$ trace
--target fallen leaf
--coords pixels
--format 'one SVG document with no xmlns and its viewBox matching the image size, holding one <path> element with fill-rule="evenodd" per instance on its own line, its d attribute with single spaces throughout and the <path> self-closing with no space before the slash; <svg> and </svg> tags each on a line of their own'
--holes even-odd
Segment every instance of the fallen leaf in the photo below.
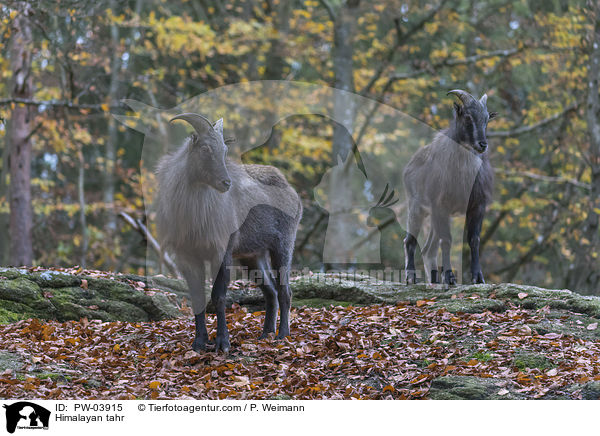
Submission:
<svg viewBox="0 0 600 436">
<path fill-rule="evenodd" d="M 586 328 L 588 330 L 596 330 L 598 326 L 598 323 L 596 322 L 594 323 L 589 324 Z"/>
<path fill-rule="evenodd" d="M 523 292 L 519 293 L 518 292 L 518 297 L 519 299 L 523 299 L 527 297 L 528 295 L 527 293 Z"/>
</svg>

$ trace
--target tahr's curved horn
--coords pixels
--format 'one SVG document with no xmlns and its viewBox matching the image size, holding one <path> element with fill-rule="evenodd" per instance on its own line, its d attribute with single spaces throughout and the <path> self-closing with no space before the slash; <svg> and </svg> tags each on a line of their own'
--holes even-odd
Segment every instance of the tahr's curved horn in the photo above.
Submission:
<svg viewBox="0 0 600 436">
<path fill-rule="evenodd" d="M 477 102 L 477 98 L 476 100 L 472 95 L 465 91 L 459 89 L 455 89 L 448 92 L 447 95 L 454 94 L 460 99 L 462 103 L 466 106 L 473 102 Z"/>
<path fill-rule="evenodd" d="M 183 120 L 188 122 L 196 131 L 200 135 L 208 132 L 213 130 L 213 127 L 209 120 L 203 116 L 195 113 L 185 113 L 178 115 L 169 120 L 170 123 L 176 120 Z"/>
</svg>

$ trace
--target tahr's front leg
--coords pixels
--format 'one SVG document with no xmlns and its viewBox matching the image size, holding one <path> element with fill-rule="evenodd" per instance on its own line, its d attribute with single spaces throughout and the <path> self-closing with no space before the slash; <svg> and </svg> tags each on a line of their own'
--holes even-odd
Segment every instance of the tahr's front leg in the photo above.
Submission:
<svg viewBox="0 0 600 436">
<path fill-rule="evenodd" d="M 211 297 L 216 310 L 217 322 L 217 331 L 215 343 L 215 351 L 223 350 L 226 354 L 230 348 L 230 345 L 225 312 L 226 300 L 226 293 L 230 278 L 230 272 L 229 268 L 231 264 L 231 256 L 226 255 L 222 262 L 213 286 Z"/>
<path fill-rule="evenodd" d="M 471 254 L 471 268 L 472 282 L 473 284 L 480 283 L 485 283 L 480 264 L 479 250 L 480 246 L 480 234 L 482 226 L 482 222 L 484 217 L 485 207 L 480 207 L 469 209 L 467 216 L 467 236 Z"/>
<path fill-rule="evenodd" d="M 208 337 L 205 320 L 206 301 L 205 288 L 205 271 L 204 262 L 200 261 L 198 267 L 193 269 L 189 268 L 182 271 L 188 285 L 193 310 L 195 317 L 195 337 L 192 346 L 193 350 L 198 351 L 204 351 L 208 342 Z"/>
<path fill-rule="evenodd" d="M 192 346 L 193 350 L 198 352 L 200 351 L 204 351 L 208 342 L 208 335 L 206 327 L 205 316 L 205 312 L 203 311 L 199 314 L 195 314 L 195 337 Z"/>
</svg>

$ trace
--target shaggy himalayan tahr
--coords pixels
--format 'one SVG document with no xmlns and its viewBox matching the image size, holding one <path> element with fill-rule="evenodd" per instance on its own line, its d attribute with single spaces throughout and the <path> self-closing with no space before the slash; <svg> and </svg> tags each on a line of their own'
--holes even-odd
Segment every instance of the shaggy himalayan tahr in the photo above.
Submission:
<svg viewBox="0 0 600 436">
<path fill-rule="evenodd" d="M 290 335 L 289 316 L 291 297 L 289 274 L 297 227 L 302 213 L 301 201 L 297 193 L 288 183 L 280 171 L 271 166 L 240 164 L 227 157 L 227 146 L 223 137 L 223 119 L 218 120 L 213 126 L 204 116 L 192 113 L 184 113 L 170 120 L 184 120 L 196 130 L 174 153 L 163 156 L 157 167 L 158 189 L 156 204 L 156 219 L 159 238 L 163 249 L 174 254 L 176 264 L 187 282 L 191 296 L 196 328 L 193 350 L 204 350 L 209 340 L 205 322 L 206 297 L 205 292 L 205 280 L 210 278 L 212 285 L 211 298 L 216 309 L 217 323 L 215 350 L 227 351 L 230 347 L 229 336 L 225 316 L 225 300 L 233 258 L 237 258 L 250 272 L 263 292 L 266 303 L 266 312 L 262 336 L 276 332 L 277 310 L 279 306 L 280 316 L 278 339 Z"/>
<path fill-rule="evenodd" d="M 450 216 L 458 214 L 466 215 L 467 238 L 471 253 L 471 275 L 473 283 L 485 283 L 479 259 L 480 234 L 486 206 L 491 200 L 493 184 L 493 171 L 488 160 L 486 130 L 488 121 L 496 116 L 496 112 L 487 112 L 487 95 L 483 95 L 479 100 L 463 90 L 452 90 L 447 94 L 453 94 L 460 99 L 460 103 L 454 103 L 454 117 L 449 127 L 438 133 L 430 144 L 419 149 L 410 160 L 403 172 L 404 184 L 408 200 L 408 218 L 405 245 L 407 283 L 416 283 L 416 275 L 414 258 L 417 245 L 417 238 L 425 217 L 430 216 L 430 230 L 422 251 L 426 271 L 431 283 L 439 283 L 437 258 L 441 245 L 442 259 L 442 281 L 448 285 L 456 285 L 456 279 L 450 262 L 451 238 Z"/>
</svg>

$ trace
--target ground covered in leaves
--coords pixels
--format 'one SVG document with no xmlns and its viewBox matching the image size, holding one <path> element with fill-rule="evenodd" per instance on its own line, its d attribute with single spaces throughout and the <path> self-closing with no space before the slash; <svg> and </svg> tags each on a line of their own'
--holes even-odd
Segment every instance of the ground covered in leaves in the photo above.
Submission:
<svg viewBox="0 0 600 436">
<path fill-rule="evenodd" d="M 194 327 L 190 318 L 149 322 L 54 321 L 24 320 L 0 326 L 0 367 L 6 368 L 0 374 L 0 398 L 89 399 L 400 399 L 457 398 L 600 398 L 600 343 L 594 335 L 579 337 L 549 330 L 537 331 L 543 323 L 560 324 L 561 317 L 549 317 L 551 308 L 529 309 L 513 306 L 502 312 L 454 313 L 436 306 L 434 300 L 420 300 L 413 304 L 379 305 L 317 308 L 301 307 L 292 309 L 291 337 L 281 341 L 272 339 L 258 340 L 265 312 L 251 312 L 235 304 L 227 313 L 232 348 L 229 355 L 191 352 Z M 582 332 L 595 333 L 597 323 L 575 320 Z M 212 314 L 208 318 L 209 333 L 214 333 L 217 319 Z"/>
</svg>

